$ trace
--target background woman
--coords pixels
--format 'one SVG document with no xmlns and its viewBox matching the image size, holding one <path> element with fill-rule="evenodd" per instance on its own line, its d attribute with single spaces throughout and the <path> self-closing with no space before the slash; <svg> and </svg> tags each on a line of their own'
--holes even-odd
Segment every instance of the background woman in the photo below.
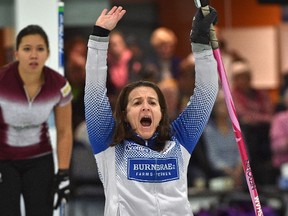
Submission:
<svg viewBox="0 0 288 216">
<path fill-rule="evenodd" d="M 53 215 L 53 207 L 54 189 L 58 194 L 59 200 L 68 196 L 69 192 L 68 187 L 69 183 L 68 170 L 70 162 L 72 143 L 71 114 L 71 101 L 72 97 L 70 84 L 60 74 L 50 68 L 46 67 L 45 63 L 49 56 L 49 45 L 47 35 L 41 27 L 36 25 L 29 25 L 21 30 L 17 36 L 16 41 L 16 51 L 15 53 L 16 61 L 6 66 L 0 70 L 0 204 L 0 209 L 1 215 L 11 215 L 15 216 L 20 215 L 20 195 L 23 195 L 26 213 L 26 215 Z M 58 172 L 56 176 L 56 181 L 55 188 L 53 188 L 54 174 L 54 165 L 51 142 L 50 140 L 47 120 L 52 112 L 54 113 L 57 136 L 57 150 Z M 58 187 L 61 183 L 66 182 L 66 187 Z"/>
</svg>

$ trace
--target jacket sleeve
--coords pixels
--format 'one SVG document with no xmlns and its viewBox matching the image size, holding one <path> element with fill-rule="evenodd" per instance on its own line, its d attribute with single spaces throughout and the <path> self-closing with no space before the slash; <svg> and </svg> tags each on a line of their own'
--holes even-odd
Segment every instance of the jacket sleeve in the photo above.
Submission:
<svg viewBox="0 0 288 216">
<path fill-rule="evenodd" d="M 86 75 L 85 94 L 84 98 L 85 108 L 85 116 L 89 138 L 91 144 L 95 155 L 96 154 L 107 149 L 111 141 L 113 132 L 114 124 L 114 120 L 111 108 L 107 94 L 106 82 L 107 78 L 107 53 L 109 37 L 99 37 L 91 35 L 88 42 L 88 48 L 86 66 Z"/>
<path fill-rule="evenodd" d="M 217 63 L 213 55 L 212 49 L 209 45 L 195 44 L 192 43 L 193 53 L 195 60 L 195 69 L 196 73 L 194 94 L 191 96 L 186 108 L 184 110 L 179 116 L 172 124 L 173 129 L 175 132 L 175 136 L 180 142 L 187 151 L 191 154 L 201 135 L 206 125 L 209 118 L 217 95 L 218 89 L 218 84 Z"/>
</svg>

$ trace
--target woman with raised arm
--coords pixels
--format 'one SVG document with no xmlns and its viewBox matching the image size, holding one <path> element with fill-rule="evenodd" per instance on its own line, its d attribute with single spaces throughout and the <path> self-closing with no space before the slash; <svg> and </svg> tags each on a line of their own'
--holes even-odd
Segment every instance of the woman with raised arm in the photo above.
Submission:
<svg viewBox="0 0 288 216">
<path fill-rule="evenodd" d="M 141 81 L 131 83 L 124 87 L 119 95 L 113 115 L 106 91 L 107 68 L 106 64 L 109 33 L 116 25 L 126 12 L 123 8 L 114 6 L 110 11 L 104 9 L 98 18 L 88 42 L 88 52 L 86 66 L 85 109 L 87 126 L 90 140 L 98 167 L 101 180 L 103 184 L 106 198 L 105 211 L 105 216 L 128 215 L 132 216 L 163 215 L 193 215 L 188 198 L 187 179 L 187 168 L 191 154 L 206 124 L 212 109 L 217 94 L 218 86 L 217 68 L 210 44 L 209 33 L 210 26 L 215 20 L 218 13 L 211 7 L 211 13 L 204 18 L 201 11 L 198 11 L 193 24 L 193 30 L 191 34 L 192 47 L 196 60 L 196 86 L 193 95 L 183 112 L 170 124 L 164 97 L 157 85 L 151 82 Z"/>
</svg>

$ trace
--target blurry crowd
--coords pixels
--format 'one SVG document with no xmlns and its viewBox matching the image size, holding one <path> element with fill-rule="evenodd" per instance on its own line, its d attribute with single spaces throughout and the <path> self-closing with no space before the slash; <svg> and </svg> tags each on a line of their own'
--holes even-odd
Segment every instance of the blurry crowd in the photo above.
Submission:
<svg viewBox="0 0 288 216">
<path fill-rule="evenodd" d="M 238 118 L 245 142 L 252 170 L 256 184 L 261 185 L 277 185 L 280 174 L 280 169 L 282 165 L 288 162 L 288 81 L 284 77 L 280 87 L 276 102 L 272 98 L 268 89 L 257 89 L 252 86 L 253 73 L 248 60 L 235 51 L 228 50 L 227 45 L 224 40 L 220 39 L 219 44 Z M 161 27 L 154 30 L 151 35 L 150 42 L 153 53 L 148 56 L 143 52 L 143 48 L 136 37 L 127 35 L 119 31 L 110 32 L 107 66 L 108 66 L 107 93 L 113 106 L 121 88 L 130 82 L 138 80 L 149 80 L 157 83 L 166 97 L 171 122 L 185 107 L 194 90 L 195 72 L 193 53 L 184 58 L 177 56 L 175 51 L 177 46 L 177 37 L 171 29 Z M 224 93 L 221 89 L 221 85 L 219 81 L 220 91 L 209 121 L 201 138 L 192 155 L 187 178 L 190 187 L 219 187 L 219 181 L 225 179 L 226 185 L 221 187 L 242 187 L 246 185 L 242 164 L 231 121 L 226 106 Z M 81 193 L 77 191 L 78 187 L 89 184 L 100 183 L 99 179 L 93 183 L 93 179 L 97 180 L 98 176 L 90 176 L 89 169 L 97 169 L 96 164 L 89 164 L 87 169 L 74 169 L 74 173 L 75 179 L 73 179 L 73 157 L 77 157 L 77 161 L 82 160 L 91 162 L 94 158 L 90 147 L 85 124 L 84 105 L 85 65 L 87 46 L 87 40 L 80 37 L 74 37 L 65 44 L 65 74 L 71 85 L 74 96 L 73 107 L 74 153 L 72 159 L 72 183 L 74 183 L 74 194 Z M 75 153 L 80 147 L 83 155 Z M 83 154 L 83 148 L 87 148 L 87 152 Z M 83 172 L 83 176 L 79 174 L 75 170 Z"/>
</svg>

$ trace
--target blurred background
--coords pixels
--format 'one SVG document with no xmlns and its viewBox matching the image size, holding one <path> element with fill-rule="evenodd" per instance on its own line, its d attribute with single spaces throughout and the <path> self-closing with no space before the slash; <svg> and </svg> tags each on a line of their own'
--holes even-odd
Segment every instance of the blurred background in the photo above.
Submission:
<svg viewBox="0 0 288 216">
<path fill-rule="evenodd" d="M 257 87 L 262 88 L 277 89 L 280 75 L 288 70 L 287 54 L 288 50 L 287 34 L 288 11 L 285 0 L 215 0 L 211 0 L 211 5 L 217 9 L 219 13 L 219 18 L 217 26 L 221 29 L 221 35 L 226 40 L 228 49 L 235 49 L 246 56 L 249 60 L 254 73 L 253 84 Z M 194 1 L 190 0 L 183 0 L 179 1 L 173 0 L 166 1 L 162 0 L 84 0 L 80 2 L 76 0 L 65 0 L 65 11 L 64 15 L 65 39 L 76 35 L 80 35 L 87 38 L 91 31 L 91 27 L 100 11 L 105 7 L 110 7 L 110 5 L 122 5 L 126 8 L 128 12 L 118 27 L 127 35 L 132 35 L 136 37 L 144 52 L 148 54 L 151 50 L 149 39 L 152 31 L 159 26 L 164 26 L 173 30 L 178 38 L 178 42 L 176 48 L 176 54 L 181 57 L 187 56 L 190 52 L 189 39 L 188 35 L 191 24 L 192 17 L 195 11 Z M 21 24 L 23 17 L 17 16 L 17 11 L 22 10 L 18 7 L 33 4 L 33 0 L 28 0 L 25 4 L 20 1 L 0 0 L 0 66 L 8 62 L 13 58 L 12 52 L 15 33 L 20 27 L 19 23 Z M 39 3 L 37 7 L 42 7 Z"/>
<path fill-rule="evenodd" d="M 286 61 L 288 53 L 287 34 L 287 26 L 288 14 L 285 0 L 211 0 L 211 5 L 217 9 L 219 13 L 219 18 L 217 26 L 221 29 L 222 35 L 227 41 L 227 45 L 229 49 L 237 49 L 242 55 L 243 51 L 249 59 L 255 75 L 253 82 L 257 87 L 275 89 L 279 84 L 279 75 L 288 70 L 288 62 Z M 65 0 L 65 11 L 64 15 L 65 23 L 65 39 L 76 34 L 80 34 L 87 38 L 91 31 L 91 27 L 100 11 L 105 7 L 112 5 L 123 5 L 128 11 L 128 12 L 118 27 L 126 34 L 134 34 L 146 53 L 150 51 L 149 38 L 152 31 L 159 26 L 164 26 L 172 29 L 178 38 L 178 43 L 176 49 L 176 54 L 182 57 L 187 56 L 190 52 L 189 39 L 188 35 L 191 24 L 192 17 L 195 11 L 194 1 L 190 0 L 169 0 L 169 3 L 164 0 L 83 0 L 80 2 L 76 0 Z M 7 63 L 13 56 L 11 52 L 14 40 L 14 32 L 22 18 L 18 18 L 14 7 L 20 4 L 28 6 L 33 1 L 29 0 L 25 4 L 20 1 L 0 0 L 0 65 Z M 244 37 L 242 41 L 240 39 Z"/>
<path fill-rule="evenodd" d="M 179 85 L 177 91 L 183 96 L 188 91 L 189 97 L 192 87 L 194 66 L 189 37 L 193 16 L 196 11 L 194 1 L 190 0 L 64 0 L 64 74 L 72 85 L 74 97 L 73 114 L 73 126 L 75 139 L 71 170 L 73 190 L 73 197 L 67 208 L 68 215 L 103 215 L 104 201 L 103 189 L 97 173 L 97 168 L 87 138 L 85 127 L 83 96 L 83 89 L 85 77 L 85 62 L 87 41 L 97 17 L 104 8 L 109 8 L 114 5 L 121 5 L 126 9 L 127 13 L 117 27 L 124 37 L 125 43 L 135 57 L 130 66 L 134 71 L 148 59 L 156 54 L 156 50 L 151 41 L 153 32 L 161 26 L 171 30 L 175 35 L 175 41 L 173 53 L 181 63 L 179 67 L 183 74 L 176 78 Z M 234 84 L 232 80 L 235 72 L 231 63 L 240 60 L 248 63 L 251 74 L 251 88 L 267 92 L 273 106 L 273 115 L 277 113 L 276 107 L 281 107 L 281 111 L 285 110 L 288 106 L 284 104 L 284 92 L 288 84 L 288 0 L 211 0 L 209 4 L 218 10 L 217 32 L 228 78 L 232 89 Z M 58 70 L 59 64 L 58 48 L 61 42 L 58 37 L 58 1 L 36 0 L 0 0 L 0 67 L 14 60 L 13 54 L 15 37 L 18 31 L 27 24 L 41 24 L 48 34 L 52 51 L 47 65 Z M 251 201 L 244 183 L 239 187 L 229 180 L 221 176 L 207 174 L 202 165 L 210 159 L 200 156 L 199 149 L 191 156 L 197 158 L 190 163 L 205 171 L 198 173 L 192 167 L 188 177 L 189 191 L 189 196 L 195 215 L 234 215 L 226 213 L 237 209 L 242 212 L 251 213 Z M 267 148 L 267 152 L 247 148 L 249 154 L 261 162 L 252 166 L 252 171 L 255 171 L 255 178 L 266 215 L 288 215 L 287 204 L 287 183 L 280 185 L 279 180 L 284 176 L 287 180 L 287 162 L 276 166 L 273 162 L 273 147 L 270 138 L 270 128 L 273 118 L 272 116 L 268 131 L 259 131 L 259 136 L 267 137 L 268 141 L 263 148 Z M 175 87 L 174 82 L 170 82 L 162 89 Z M 182 110 L 180 105 L 175 112 L 171 111 L 171 116 Z M 157 69 L 149 67 L 145 69 L 152 73 Z M 204 148 L 204 155 L 207 156 L 208 150 Z M 288 130 L 284 135 L 288 136 Z M 52 128 L 51 134 L 55 133 Z M 205 145 L 201 142 L 199 146 Z"/>
</svg>

